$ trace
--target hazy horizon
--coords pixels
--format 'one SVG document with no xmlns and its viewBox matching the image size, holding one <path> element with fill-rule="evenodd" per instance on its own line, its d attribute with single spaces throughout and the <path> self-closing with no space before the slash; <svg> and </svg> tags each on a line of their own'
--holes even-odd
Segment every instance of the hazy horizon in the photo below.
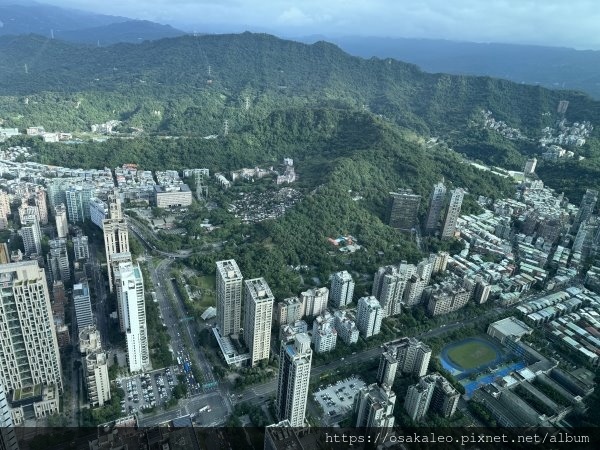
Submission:
<svg viewBox="0 0 600 450">
<path fill-rule="evenodd" d="M 532 0 L 494 0 L 487 2 L 472 0 L 458 0 L 451 2 L 440 0 L 425 0 L 417 2 L 386 0 L 372 0 L 368 2 L 338 0 L 293 2 L 282 0 L 257 1 L 241 0 L 163 0 L 128 1 L 47 0 L 38 2 L 62 7 L 162 23 L 190 32 L 220 33 L 250 31 L 271 33 L 284 37 L 300 37 L 318 35 L 329 37 L 355 36 L 374 37 L 437 39 L 468 42 L 522 44 L 595 50 L 600 49 L 600 35 L 596 32 L 600 17 L 600 11 L 591 0 L 574 0 L 568 3 L 557 0 L 538 1 Z"/>
</svg>

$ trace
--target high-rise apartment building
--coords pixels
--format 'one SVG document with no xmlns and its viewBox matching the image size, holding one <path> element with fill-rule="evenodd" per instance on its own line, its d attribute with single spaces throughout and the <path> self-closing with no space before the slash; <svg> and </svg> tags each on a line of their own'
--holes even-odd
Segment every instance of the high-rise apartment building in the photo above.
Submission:
<svg viewBox="0 0 600 450">
<path fill-rule="evenodd" d="M 303 317 L 314 317 L 322 313 L 326 308 L 329 295 L 329 289 L 325 287 L 320 288 L 313 288 L 301 293 L 299 298 L 303 305 Z"/>
<path fill-rule="evenodd" d="M 393 386 L 398 366 L 398 362 L 393 351 L 385 351 L 380 358 L 380 362 L 378 370 L 377 381 L 381 385 Z"/>
<path fill-rule="evenodd" d="M 410 276 L 407 270 L 408 266 L 404 261 L 400 266 L 391 266 L 380 267 L 375 274 L 372 289 L 372 294 L 380 303 L 384 317 L 396 315 L 401 313 L 402 301 L 407 281 Z"/>
<path fill-rule="evenodd" d="M 301 319 L 304 314 L 304 310 L 302 302 L 298 297 L 291 297 L 283 300 L 276 305 L 276 311 L 274 319 L 277 324 L 281 326 L 294 323 Z"/>
<path fill-rule="evenodd" d="M 18 450 L 19 448 L 18 442 L 15 431 L 10 408 L 6 395 L 5 389 L 2 383 L 0 381 L 0 450 Z"/>
<path fill-rule="evenodd" d="M 456 226 L 458 218 L 460 214 L 462 204 L 465 192 L 462 188 L 458 188 L 451 191 L 451 193 L 449 202 L 444 219 L 441 236 L 444 239 L 453 237 L 456 231 Z"/>
<path fill-rule="evenodd" d="M 438 229 L 438 225 L 441 218 L 441 214 L 444 206 L 446 193 L 446 188 L 443 181 L 434 185 L 430 199 L 430 204 L 425 226 L 425 233 L 434 233 Z"/>
<path fill-rule="evenodd" d="M 39 210 L 37 206 L 33 206 L 28 204 L 28 200 L 26 198 L 22 198 L 22 201 L 21 205 L 18 209 L 19 219 L 22 226 L 27 225 L 26 220 L 27 216 L 35 215 L 35 216 L 40 224 L 40 215 Z"/>
<path fill-rule="evenodd" d="M 68 229 L 67 212 L 66 208 L 64 204 L 60 204 L 55 207 L 54 217 L 55 215 L 55 222 L 57 230 L 57 235 L 59 239 L 67 238 L 68 233 Z"/>
<path fill-rule="evenodd" d="M 24 224 L 18 232 L 23 241 L 25 253 L 27 256 L 34 254 L 41 255 L 42 251 L 41 242 L 41 236 L 42 236 L 37 216 L 32 214 L 24 217 Z"/>
<path fill-rule="evenodd" d="M 331 283 L 330 296 L 330 303 L 333 308 L 342 308 L 352 302 L 353 298 L 355 284 L 350 274 L 346 271 L 341 271 L 333 274 Z"/>
<path fill-rule="evenodd" d="M 418 376 L 424 376 L 427 372 L 432 352 L 431 348 L 422 342 L 413 337 L 405 337 L 398 340 L 385 344 L 387 352 L 393 355 L 398 362 L 398 370 L 403 373 L 409 373 Z"/>
<path fill-rule="evenodd" d="M 46 191 L 39 187 L 37 187 L 34 194 L 34 198 L 35 204 L 38 209 L 39 218 L 40 220 L 40 224 L 44 225 L 48 225 L 48 209 Z"/>
<path fill-rule="evenodd" d="M 328 310 L 324 310 L 321 314 L 317 316 L 313 322 L 312 335 L 313 342 L 316 353 L 323 353 L 335 349 L 337 341 L 337 331 L 335 327 L 335 318 Z"/>
<path fill-rule="evenodd" d="M 139 265 L 128 262 L 121 262 L 115 269 L 115 282 L 119 307 L 119 313 L 122 314 L 122 322 L 126 336 L 129 367 L 130 372 L 137 372 L 150 369 L 150 364 L 146 318 L 143 277 Z"/>
<path fill-rule="evenodd" d="M 359 335 L 359 331 L 355 321 L 351 318 L 346 310 L 338 310 L 334 312 L 335 325 L 338 335 L 343 342 L 349 345 L 358 342 Z"/>
<path fill-rule="evenodd" d="M 357 326 L 361 334 L 366 338 L 370 337 L 379 333 L 383 316 L 383 312 L 379 302 L 375 297 L 371 296 L 369 297 L 363 297 L 359 299 L 357 311 Z"/>
<path fill-rule="evenodd" d="M 110 382 L 108 371 L 107 355 L 102 349 L 100 335 L 95 326 L 89 326 L 81 330 L 79 335 L 80 347 L 83 359 L 85 370 L 84 377 L 89 403 L 91 407 L 102 406 L 111 399 Z"/>
<path fill-rule="evenodd" d="M 10 198 L 8 194 L 4 191 L 0 190 L 0 230 L 7 228 L 8 224 L 8 216 L 11 212 L 10 205 Z"/>
<path fill-rule="evenodd" d="M 276 402 L 277 419 L 282 420 L 288 420 L 292 427 L 301 427 L 305 425 L 305 415 L 310 379 L 310 374 L 312 358 L 312 351 L 310 347 L 310 339 L 308 335 L 304 333 L 295 334 L 294 340 L 282 342 L 280 353 L 280 364 L 278 378 L 278 386 Z"/>
<path fill-rule="evenodd" d="M 389 386 L 385 385 L 380 386 L 374 383 L 359 390 L 355 397 L 353 408 L 354 420 L 355 427 L 360 428 L 391 428 L 394 424 L 394 417 L 393 412 L 396 400 L 396 396 Z"/>
<path fill-rule="evenodd" d="M 50 298 L 44 269 L 39 268 L 36 261 L 25 261 L 16 263 L 0 265 L 0 291 L 2 308 L 0 308 L 0 330 L 4 330 L 0 335 L 0 378 L 8 390 L 39 385 L 54 385 L 62 392 L 62 383 L 60 357 L 51 309 Z"/>
<path fill-rule="evenodd" d="M 405 410 L 412 420 L 416 422 L 420 421 L 428 411 L 435 387 L 435 378 L 428 376 L 420 379 L 418 384 L 410 386 L 407 392 L 404 405 Z"/>
<path fill-rule="evenodd" d="M 579 209 L 572 227 L 571 232 L 575 234 L 578 230 L 580 225 L 590 219 L 594 211 L 598 198 L 599 194 L 597 190 L 587 189 L 585 193 L 582 198 Z"/>
<path fill-rule="evenodd" d="M 88 237 L 83 235 L 79 235 L 73 238 L 74 254 L 76 261 L 89 259 L 89 252 Z"/>
<path fill-rule="evenodd" d="M 239 333 L 241 326 L 242 296 L 243 286 L 243 276 L 235 260 L 217 261 L 216 280 L 216 290 L 217 324 L 221 336 L 226 336 Z"/>
<path fill-rule="evenodd" d="M 392 200 L 389 225 L 394 228 L 397 228 L 401 230 L 409 231 L 418 224 L 418 215 L 421 198 L 421 196 L 414 194 L 411 189 L 402 189 L 397 192 L 389 192 Z"/>
<path fill-rule="evenodd" d="M 117 254 L 130 253 L 127 222 L 123 219 L 106 219 L 103 224 L 103 230 L 105 246 L 106 257 L 108 268 L 108 275 L 110 291 L 112 293 L 114 289 L 113 274 L 110 268 L 113 267 L 113 255 Z"/>
<path fill-rule="evenodd" d="M 95 188 L 92 186 L 85 186 L 77 185 L 75 186 L 71 186 L 65 190 L 65 198 L 67 209 L 68 218 L 71 223 L 83 222 L 85 220 L 90 218 L 90 211 L 89 206 L 91 198 L 95 197 Z"/>
<path fill-rule="evenodd" d="M 420 421 L 426 414 L 429 410 L 434 411 L 446 418 L 451 417 L 455 412 L 457 408 L 460 395 L 456 389 L 440 374 L 434 373 L 421 378 L 418 384 L 410 386 L 407 392 L 404 406 L 407 413 L 415 422 Z"/>
<path fill-rule="evenodd" d="M 86 327 L 94 324 L 94 319 L 92 311 L 90 292 L 87 281 L 73 285 L 73 298 L 78 329 L 81 330 Z"/>
<path fill-rule="evenodd" d="M 66 239 L 54 239 L 49 241 L 49 251 L 47 257 L 47 263 L 51 273 L 51 277 L 53 281 L 59 281 L 67 282 L 71 280 L 71 276 Z"/>
<path fill-rule="evenodd" d="M 244 328 L 243 333 L 245 342 L 249 349 L 251 356 L 251 365 L 254 367 L 258 362 L 269 359 L 269 354 L 271 334 L 271 325 L 273 312 L 274 298 L 270 289 L 264 278 L 244 280 L 245 289 L 244 304 Z"/>
</svg>

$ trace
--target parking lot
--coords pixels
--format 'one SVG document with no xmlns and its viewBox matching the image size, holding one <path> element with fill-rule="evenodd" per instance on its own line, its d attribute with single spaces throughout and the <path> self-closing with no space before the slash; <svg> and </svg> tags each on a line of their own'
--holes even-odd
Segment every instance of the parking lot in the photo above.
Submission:
<svg viewBox="0 0 600 450">
<path fill-rule="evenodd" d="M 176 386 L 178 369 L 174 367 L 172 368 L 163 369 L 144 374 L 136 375 L 131 377 L 119 378 L 116 383 L 118 387 L 122 388 L 125 393 L 125 397 L 121 404 L 121 413 L 128 414 L 142 412 L 150 410 L 155 407 L 164 405 L 172 396 L 172 389 Z"/>
<path fill-rule="evenodd" d="M 340 381 L 335 384 L 322 387 L 314 394 L 314 399 L 322 408 L 324 412 L 324 417 L 330 423 L 334 421 L 339 420 L 349 413 L 352 409 L 355 397 L 359 390 L 367 385 L 359 377 L 352 377 Z"/>
</svg>

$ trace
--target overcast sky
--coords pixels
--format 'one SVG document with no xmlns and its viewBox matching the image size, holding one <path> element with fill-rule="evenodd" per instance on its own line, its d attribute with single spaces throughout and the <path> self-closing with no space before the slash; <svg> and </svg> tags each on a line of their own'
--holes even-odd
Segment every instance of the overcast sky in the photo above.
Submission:
<svg viewBox="0 0 600 450">
<path fill-rule="evenodd" d="M 305 0 L 299 1 L 269 0 L 40 0 L 40 2 L 92 11 L 105 14 L 118 15 L 170 24 L 188 31 L 228 32 L 233 31 L 268 31 L 283 36 L 303 36 L 317 34 L 328 36 L 351 35 L 432 38 L 481 42 L 523 43 L 572 47 L 580 49 L 600 49 L 600 11 L 598 0 L 341 0 Z"/>
</svg>

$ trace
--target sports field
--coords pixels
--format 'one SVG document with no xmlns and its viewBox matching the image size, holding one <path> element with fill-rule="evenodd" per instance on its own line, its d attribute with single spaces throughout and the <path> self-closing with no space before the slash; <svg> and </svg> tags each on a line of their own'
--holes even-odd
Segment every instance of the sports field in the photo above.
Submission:
<svg viewBox="0 0 600 450">
<path fill-rule="evenodd" d="M 487 365 L 497 359 L 499 355 L 495 348 L 483 339 L 468 339 L 447 349 L 446 356 L 454 365 L 468 371 L 475 368 Z"/>
</svg>

